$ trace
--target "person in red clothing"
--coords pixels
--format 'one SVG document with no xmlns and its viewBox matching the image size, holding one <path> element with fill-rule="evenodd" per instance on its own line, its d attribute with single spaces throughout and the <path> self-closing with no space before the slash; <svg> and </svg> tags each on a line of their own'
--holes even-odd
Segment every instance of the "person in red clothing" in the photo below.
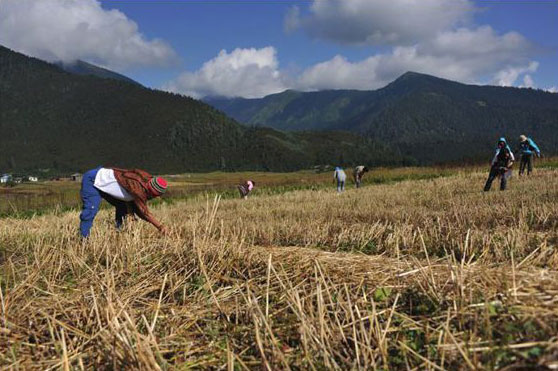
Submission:
<svg viewBox="0 0 558 371">
<path fill-rule="evenodd" d="M 124 169 L 99 167 L 84 173 L 80 194 L 83 206 L 80 216 L 80 233 L 83 238 L 88 237 L 102 199 L 104 199 L 116 208 L 115 220 L 116 227 L 120 228 L 126 216 L 135 215 L 151 223 L 162 233 L 167 233 L 167 228 L 155 218 L 146 205 L 146 201 L 163 195 L 168 187 L 166 180 L 160 177 L 155 177 L 141 169 Z"/>
</svg>

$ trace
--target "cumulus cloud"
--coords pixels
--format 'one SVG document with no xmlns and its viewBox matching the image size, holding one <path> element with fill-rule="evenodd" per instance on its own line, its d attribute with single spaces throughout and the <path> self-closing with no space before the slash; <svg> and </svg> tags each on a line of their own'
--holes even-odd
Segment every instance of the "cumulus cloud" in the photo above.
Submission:
<svg viewBox="0 0 558 371">
<path fill-rule="evenodd" d="M 208 96 L 241 97 L 253 98 L 260 97 L 270 94 L 280 92 L 286 89 L 285 78 L 279 71 L 275 47 L 265 47 L 260 49 L 251 48 L 247 49 L 238 48 L 229 53 L 225 50 L 221 50 L 218 56 L 208 61 L 198 71 L 182 73 L 177 79 L 166 84 L 163 89 L 184 94 L 197 98 Z"/>
<path fill-rule="evenodd" d="M 530 60 L 533 49 L 531 43 L 522 36 L 514 32 L 499 35 L 488 25 L 471 30 L 463 28 L 442 33 L 429 41 L 411 46 L 394 47 L 390 52 L 376 54 L 362 60 L 352 61 L 341 55 L 311 66 L 296 75 L 281 72 L 275 49 L 271 47 L 260 49 L 237 49 L 229 53 L 221 51 L 217 57 L 207 62 L 197 71 L 184 73 L 175 80 L 166 85 L 165 89 L 190 95 L 198 98 L 209 95 L 252 97 L 260 97 L 290 88 L 305 91 L 332 89 L 355 89 L 366 90 L 381 88 L 407 71 L 419 72 L 467 83 L 477 83 L 483 80 L 495 84 L 505 86 L 513 85 L 519 77 L 524 76 L 524 84 L 533 83 L 531 74 L 537 71 L 538 62 Z"/>
<path fill-rule="evenodd" d="M 518 32 L 497 33 L 489 26 L 472 26 L 470 21 L 476 9 L 472 0 L 399 0 L 381 1 L 359 0 L 313 0 L 307 16 L 302 15 L 298 7 L 292 7 L 285 17 L 285 29 L 289 31 L 299 28 L 318 38 L 343 44 L 392 45 L 391 51 L 376 54 L 359 61 L 350 61 L 341 55 L 307 68 L 296 80 L 296 88 L 304 90 L 339 88 L 374 89 L 384 85 L 406 71 L 422 72 L 462 82 L 476 83 L 483 81 L 506 86 L 513 85 L 523 74 L 524 84 L 531 84 L 533 79 L 529 74 L 536 71 L 539 64 L 531 59 L 538 49 L 528 40 Z"/>
<path fill-rule="evenodd" d="M 513 67 L 508 67 L 503 69 L 496 73 L 493 83 L 494 83 L 500 86 L 512 86 L 516 81 L 521 74 L 537 72 L 536 71 L 538 68 L 538 62 L 534 61 L 525 66 Z"/>
<path fill-rule="evenodd" d="M 310 67 L 303 72 L 298 80 L 298 88 L 302 90 L 341 89 L 357 89 L 364 90 L 380 88 L 407 71 L 419 72 L 464 82 L 471 82 L 476 72 L 475 66 L 464 64 L 455 64 L 455 59 L 450 56 L 437 57 L 421 53 L 418 47 L 396 47 L 391 53 L 374 55 L 361 61 L 351 62 L 339 55 L 329 60 Z"/>
<path fill-rule="evenodd" d="M 406 71 L 420 72 L 463 82 L 477 82 L 481 76 L 493 76 L 496 83 L 500 85 L 512 85 L 520 75 L 529 72 L 535 72 L 538 66 L 537 62 L 529 62 L 532 47 L 528 41 L 519 34 L 512 32 L 498 36 L 491 27 L 485 26 L 474 30 L 462 29 L 442 33 L 430 41 L 412 46 L 395 47 L 391 52 L 374 55 L 361 61 L 351 62 L 341 56 L 337 56 L 332 59 L 310 67 L 302 73 L 298 81 L 298 88 L 306 90 L 336 88 L 374 89 L 385 85 Z"/>
<path fill-rule="evenodd" d="M 300 27 L 314 37 L 346 44 L 412 44 L 433 36 L 442 31 L 448 30 L 457 25 L 467 23 L 475 8 L 471 0 L 390 0 L 386 1 L 356 0 L 314 0 L 310 7 L 310 14 L 305 17 L 300 16 L 299 8 L 294 8 L 287 15 L 285 19 L 285 26 L 287 30 L 291 30 L 295 27 Z"/>
<path fill-rule="evenodd" d="M 363 90 L 376 88 L 382 84 L 378 77 L 376 72 L 381 62 L 382 56 L 377 56 L 371 57 L 359 62 L 351 62 L 341 55 L 338 55 L 330 60 L 316 64 L 305 70 L 300 76 L 297 81 L 297 88 L 301 90 L 345 89 L 359 89 Z"/>
<path fill-rule="evenodd" d="M 547 88 L 546 91 L 552 93 L 558 93 L 558 87 L 556 86 L 552 86 L 554 87 Z"/>
<path fill-rule="evenodd" d="M 164 41 L 157 39 L 148 40 L 139 31 L 137 24 L 119 10 L 104 10 L 98 0 L 0 0 L 0 43 L 17 51 L 51 61 L 59 60 L 70 61 L 81 59 L 119 69 L 135 66 L 155 66 L 166 65 L 177 58 L 173 49 Z"/>
<path fill-rule="evenodd" d="M 502 35 L 497 34 L 490 26 L 482 26 L 474 29 L 465 28 L 461 28 L 454 30 L 440 33 L 433 38 L 420 43 L 423 53 L 428 53 L 437 56 L 451 55 L 457 58 L 470 58 L 487 57 L 504 61 L 506 60 L 524 57 L 533 53 L 535 48 L 527 39 L 517 32 L 509 32 Z"/>
<path fill-rule="evenodd" d="M 406 72 L 411 71 L 429 74 L 465 83 L 488 83 L 509 86 L 521 78 L 526 86 L 534 84 L 532 74 L 538 69 L 538 62 L 532 60 L 538 51 L 537 47 L 519 33 L 513 31 L 501 34 L 488 25 L 463 27 L 463 23 L 474 8 L 470 0 L 399 0 L 381 1 L 359 0 L 314 0 L 310 8 L 310 15 L 301 17 L 301 9 L 292 6 L 285 19 L 284 28 L 289 32 L 299 27 L 326 39 L 349 43 L 393 44 L 388 51 L 374 54 L 361 60 L 352 61 L 341 54 L 311 66 L 295 74 L 281 72 L 275 50 L 238 49 L 229 54 L 223 51 L 214 59 L 206 63 L 198 72 L 187 72 L 166 87 L 172 90 L 182 92 L 198 97 L 213 95 L 259 97 L 289 88 L 306 91 L 330 89 L 376 89 L 384 86 Z M 245 62 L 235 67 L 230 62 L 236 54 L 244 56 Z M 261 65 L 254 65 L 251 61 L 259 58 L 267 62 Z"/>
<path fill-rule="evenodd" d="M 535 86 L 535 84 L 533 79 L 530 74 L 526 74 L 523 79 L 523 83 L 522 87 L 530 88 L 534 88 Z"/>
</svg>

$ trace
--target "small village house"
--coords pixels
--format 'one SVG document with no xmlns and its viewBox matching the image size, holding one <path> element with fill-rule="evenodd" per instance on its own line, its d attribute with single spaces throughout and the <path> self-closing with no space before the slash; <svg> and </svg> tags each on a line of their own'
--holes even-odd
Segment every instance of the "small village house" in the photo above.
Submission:
<svg viewBox="0 0 558 371">
<path fill-rule="evenodd" d="M 80 173 L 75 173 L 70 176 L 70 177 L 72 181 L 81 181 L 82 179 L 82 174 Z"/>
<path fill-rule="evenodd" d="M 12 181 L 13 179 L 12 175 L 10 174 L 3 174 L 0 178 L 0 183 L 4 184 Z"/>
</svg>

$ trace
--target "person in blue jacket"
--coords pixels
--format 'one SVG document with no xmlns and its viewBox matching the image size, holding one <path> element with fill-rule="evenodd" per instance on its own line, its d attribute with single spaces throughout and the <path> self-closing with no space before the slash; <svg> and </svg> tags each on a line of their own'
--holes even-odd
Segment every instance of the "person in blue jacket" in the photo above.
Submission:
<svg viewBox="0 0 558 371">
<path fill-rule="evenodd" d="M 511 168 L 515 159 L 512 151 L 507 143 L 505 138 L 501 137 L 498 142 L 495 154 L 491 162 L 491 167 L 489 175 L 484 188 L 485 192 L 490 190 L 492 183 L 496 177 L 500 176 L 500 190 L 505 190 L 507 185 L 507 180 L 511 175 Z"/>
<path fill-rule="evenodd" d="M 541 154 L 539 148 L 533 140 L 522 134 L 519 138 L 520 142 L 519 147 L 519 152 L 521 159 L 519 173 L 520 177 L 522 175 L 527 167 L 527 175 L 530 175 L 533 169 L 533 156 L 535 155 L 539 158 Z"/>
</svg>

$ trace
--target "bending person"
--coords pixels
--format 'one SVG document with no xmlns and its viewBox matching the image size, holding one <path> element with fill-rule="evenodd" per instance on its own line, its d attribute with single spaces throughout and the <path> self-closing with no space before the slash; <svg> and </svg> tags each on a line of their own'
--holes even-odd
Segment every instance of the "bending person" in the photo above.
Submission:
<svg viewBox="0 0 558 371">
<path fill-rule="evenodd" d="M 238 185 L 238 188 L 240 195 L 241 198 L 246 200 L 251 192 L 255 186 L 255 182 L 251 180 L 247 180 L 245 183 Z"/>
<path fill-rule="evenodd" d="M 356 188 L 359 188 L 361 184 L 364 174 L 369 171 L 368 167 L 360 165 L 362 166 L 356 166 L 353 172 L 353 177 L 355 182 Z"/>
<path fill-rule="evenodd" d="M 136 169 L 132 170 L 100 167 L 84 173 L 80 194 L 83 206 L 80 216 L 80 233 L 83 238 L 88 237 L 95 217 L 98 212 L 101 200 L 104 199 L 116 208 L 115 221 L 116 227 L 120 228 L 126 216 L 134 214 L 154 225 L 161 233 L 166 233 L 167 229 L 155 218 L 146 205 L 147 200 L 158 197 L 165 193 L 167 186 L 166 180 L 160 177 L 155 177 L 142 170 Z"/>
</svg>

